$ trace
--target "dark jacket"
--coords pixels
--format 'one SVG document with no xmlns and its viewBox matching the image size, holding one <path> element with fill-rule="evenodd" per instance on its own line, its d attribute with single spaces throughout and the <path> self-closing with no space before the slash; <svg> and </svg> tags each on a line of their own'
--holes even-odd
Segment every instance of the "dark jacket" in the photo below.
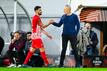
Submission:
<svg viewBox="0 0 107 71">
<path fill-rule="evenodd" d="M 22 51 L 24 49 L 25 45 L 25 41 L 21 39 L 18 40 L 13 43 L 10 43 L 9 47 L 9 51 L 12 51 L 14 47 L 16 51 Z"/>
</svg>

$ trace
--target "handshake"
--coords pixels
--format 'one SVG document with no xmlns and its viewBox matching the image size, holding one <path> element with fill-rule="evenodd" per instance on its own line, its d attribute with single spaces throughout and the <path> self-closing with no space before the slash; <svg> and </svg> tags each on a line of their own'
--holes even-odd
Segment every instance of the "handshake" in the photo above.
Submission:
<svg viewBox="0 0 107 71">
<path fill-rule="evenodd" d="M 53 20 L 50 20 L 49 19 L 48 24 L 52 24 L 56 21 Z"/>
</svg>

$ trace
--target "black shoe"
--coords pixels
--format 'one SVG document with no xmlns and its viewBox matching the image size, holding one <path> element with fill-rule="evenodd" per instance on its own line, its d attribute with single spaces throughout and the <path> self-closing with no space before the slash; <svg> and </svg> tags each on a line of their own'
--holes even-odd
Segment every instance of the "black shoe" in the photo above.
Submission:
<svg viewBox="0 0 107 71">
<path fill-rule="evenodd" d="M 83 65 L 78 64 L 74 67 L 79 68 L 83 67 L 81 66 Z"/>
<path fill-rule="evenodd" d="M 64 68 L 64 66 L 62 65 L 57 66 L 60 68 Z"/>
</svg>

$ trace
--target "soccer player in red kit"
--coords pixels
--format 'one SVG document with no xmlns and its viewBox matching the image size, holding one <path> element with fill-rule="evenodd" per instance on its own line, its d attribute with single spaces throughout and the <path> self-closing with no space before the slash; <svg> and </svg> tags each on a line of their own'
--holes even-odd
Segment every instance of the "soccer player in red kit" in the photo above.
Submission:
<svg viewBox="0 0 107 71">
<path fill-rule="evenodd" d="M 32 22 L 32 37 L 31 35 L 32 39 L 32 45 L 30 49 L 24 62 L 24 65 L 28 65 L 27 64 L 29 60 L 32 56 L 36 49 L 39 49 L 40 51 L 41 56 L 43 59 L 45 63 L 45 65 L 48 65 L 49 64 L 45 53 L 45 49 L 41 38 L 41 33 L 43 32 L 46 36 L 47 34 L 47 38 L 48 36 L 51 40 L 53 38 L 43 29 L 49 26 L 51 24 L 44 25 L 41 20 L 40 17 L 41 14 L 42 16 L 42 11 L 40 6 L 36 6 L 34 9 L 36 15 L 33 17 Z"/>
</svg>

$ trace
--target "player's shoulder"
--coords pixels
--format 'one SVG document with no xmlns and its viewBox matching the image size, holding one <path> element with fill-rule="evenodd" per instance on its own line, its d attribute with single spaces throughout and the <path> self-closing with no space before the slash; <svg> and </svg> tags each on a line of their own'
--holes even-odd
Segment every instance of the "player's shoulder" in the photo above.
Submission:
<svg viewBox="0 0 107 71">
<path fill-rule="evenodd" d="M 34 15 L 33 18 L 36 19 L 40 19 L 40 17 L 36 15 Z"/>
</svg>

